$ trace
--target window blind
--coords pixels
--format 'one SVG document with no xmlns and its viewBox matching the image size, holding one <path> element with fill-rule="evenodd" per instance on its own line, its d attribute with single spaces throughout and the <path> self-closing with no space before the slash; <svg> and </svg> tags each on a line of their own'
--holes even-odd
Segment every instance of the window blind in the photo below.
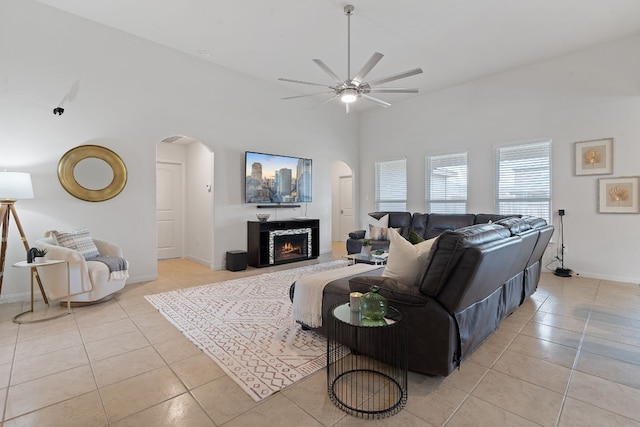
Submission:
<svg viewBox="0 0 640 427">
<path fill-rule="evenodd" d="M 406 158 L 401 160 L 381 161 L 375 163 L 375 202 L 377 211 L 406 211 L 407 187 Z"/>
<path fill-rule="evenodd" d="M 426 212 L 447 214 L 452 213 L 466 213 L 467 207 L 467 152 L 457 153 L 431 156 L 427 156 L 426 161 L 426 181 L 425 186 L 426 192 L 425 196 L 426 200 Z"/>
<path fill-rule="evenodd" d="M 496 170 L 495 177 L 496 211 L 501 214 L 519 214 L 536 216 L 543 218 L 550 224 L 551 212 L 551 140 L 546 141 L 507 146 L 496 148 Z"/>
</svg>

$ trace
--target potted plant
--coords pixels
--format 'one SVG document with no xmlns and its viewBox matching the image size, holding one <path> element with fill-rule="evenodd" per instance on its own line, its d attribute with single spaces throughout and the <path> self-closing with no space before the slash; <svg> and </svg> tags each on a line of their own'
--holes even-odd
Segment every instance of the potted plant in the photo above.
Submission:
<svg viewBox="0 0 640 427">
<path fill-rule="evenodd" d="M 362 243 L 362 245 L 361 254 L 368 255 L 372 254 L 371 253 L 371 244 L 370 240 L 366 239 L 364 239 Z"/>
<path fill-rule="evenodd" d="M 46 261 L 47 250 L 43 249 L 35 248 L 34 253 L 33 251 L 34 257 L 34 262 L 37 263 L 42 263 Z"/>
</svg>

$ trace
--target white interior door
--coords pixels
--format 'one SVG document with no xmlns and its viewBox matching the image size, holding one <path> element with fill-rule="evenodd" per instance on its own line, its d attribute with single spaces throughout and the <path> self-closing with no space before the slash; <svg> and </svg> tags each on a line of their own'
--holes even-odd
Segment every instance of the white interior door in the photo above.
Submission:
<svg viewBox="0 0 640 427">
<path fill-rule="evenodd" d="M 339 179 L 339 223 L 340 241 L 347 241 L 348 233 L 353 230 L 353 206 L 352 183 L 352 176 L 341 176 Z"/>
<path fill-rule="evenodd" d="M 157 232 L 157 259 L 179 258 L 183 256 L 184 252 L 183 197 L 183 173 L 181 164 L 157 162 L 156 170 L 156 210 Z"/>
</svg>

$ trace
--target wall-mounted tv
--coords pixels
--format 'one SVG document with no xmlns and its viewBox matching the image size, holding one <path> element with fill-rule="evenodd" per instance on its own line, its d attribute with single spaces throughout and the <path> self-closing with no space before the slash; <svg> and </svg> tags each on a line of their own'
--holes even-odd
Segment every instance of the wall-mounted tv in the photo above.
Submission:
<svg viewBox="0 0 640 427">
<path fill-rule="evenodd" d="M 310 159 L 246 151 L 245 156 L 245 203 L 299 203 L 312 201 L 312 160 Z"/>
</svg>

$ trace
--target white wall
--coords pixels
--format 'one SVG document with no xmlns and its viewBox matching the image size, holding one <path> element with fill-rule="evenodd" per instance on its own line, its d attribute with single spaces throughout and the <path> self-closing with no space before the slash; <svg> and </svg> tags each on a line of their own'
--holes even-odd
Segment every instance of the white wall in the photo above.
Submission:
<svg viewBox="0 0 640 427">
<path fill-rule="evenodd" d="M 312 158 L 314 167 L 313 202 L 309 204 L 307 215 L 321 219 L 321 252 L 330 251 L 331 212 L 331 164 L 338 160 L 356 164 L 357 150 L 358 115 L 347 115 L 339 108 L 310 109 L 315 100 L 281 101 L 280 97 L 289 95 L 280 86 L 251 79 L 232 71 L 28 0 L 0 0 L 0 169 L 32 172 L 36 199 L 17 202 L 17 208 L 29 241 L 34 241 L 51 228 L 63 230 L 82 225 L 88 226 L 94 235 L 121 244 L 130 263 L 131 283 L 156 277 L 155 175 L 156 145 L 164 136 L 179 134 L 192 136 L 211 148 L 215 155 L 214 180 L 214 232 L 213 265 L 222 267 L 225 250 L 246 248 L 246 220 L 255 219 L 256 208 L 243 204 L 244 150 L 250 150 Z M 61 188 L 56 173 L 58 160 L 70 148 L 89 143 L 102 145 L 117 152 L 128 167 L 129 176 L 126 187 L 120 195 L 106 202 L 90 203 L 73 198 Z M 2 290 L 2 301 L 26 297 L 28 290 L 28 273 L 9 267 Z M 15 228 L 10 230 L 7 266 L 25 257 Z M 64 99 L 65 114 L 54 117 L 52 110 Z M 277 212 L 280 218 L 305 214 L 299 211 Z"/>
<path fill-rule="evenodd" d="M 214 176 L 213 171 L 214 153 L 200 143 L 194 142 L 187 145 L 186 186 L 187 203 L 186 222 L 186 257 L 213 267 L 214 236 L 212 232 L 215 227 L 213 182 Z"/>
<path fill-rule="evenodd" d="M 364 215 L 374 209 L 374 162 L 380 159 L 407 158 L 408 178 L 408 210 L 424 212 L 424 161 L 427 154 L 467 150 L 469 171 L 468 212 L 494 212 L 493 151 L 496 145 L 546 138 L 552 138 L 553 211 L 565 209 L 565 244 L 567 248 L 564 264 L 581 275 L 633 282 L 640 282 L 640 264 L 637 260 L 640 249 L 640 214 L 598 214 L 597 209 L 597 176 L 574 176 L 574 142 L 609 137 L 614 137 L 614 176 L 640 175 L 640 35 L 474 82 L 418 97 L 385 110 L 374 110 L 363 114 L 361 128 L 360 222 L 364 223 Z"/>
</svg>

